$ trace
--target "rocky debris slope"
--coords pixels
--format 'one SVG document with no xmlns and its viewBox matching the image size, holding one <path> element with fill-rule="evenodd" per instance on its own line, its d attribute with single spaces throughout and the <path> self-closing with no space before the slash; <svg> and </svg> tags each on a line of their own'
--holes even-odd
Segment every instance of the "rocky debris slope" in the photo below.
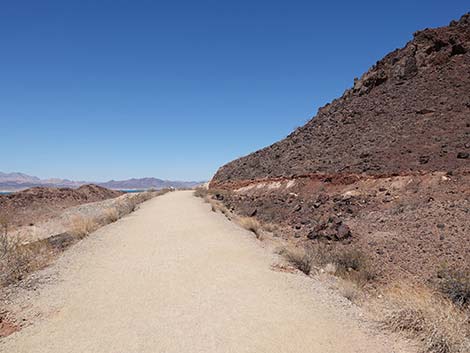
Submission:
<svg viewBox="0 0 470 353">
<path fill-rule="evenodd" d="M 385 281 L 405 275 L 424 281 L 434 280 L 443 266 L 457 270 L 470 269 L 470 183 L 470 174 L 450 175 L 440 172 L 423 175 L 399 176 L 384 178 L 364 178 L 349 182 L 304 178 L 288 181 L 266 182 L 260 181 L 232 191 L 222 190 L 214 195 L 231 210 L 244 216 L 254 216 L 264 224 L 276 224 L 281 228 L 275 235 L 299 244 L 323 244 L 332 249 L 357 249 L 361 251 L 380 280 Z"/>
<path fill-rule="evenodd" d="M 338 99 L 320 109 L 316 117 L 281 141 L 221 167 L 212 180 L 213 185 L 229 181 L 292 176 L 313 173 L 347 173 L 390 174 L 417 171 L 459 170 L 470 167 L 470 14 L 466 14 L 458 21 L 452 21 L 449 26 L 416 32 L 413 39 L 404 48 L 393 51 L 378 62 Z"/>
<path fill-rule="evenodd" d="M 63 210 L 72 206 L 114 198 L 122 195 L 122 192 L 111 190 L 91 184 L 82 186 L 76 189 L 64 188 L 56 188 L 36 187 L 8 195 L 0 195 L 0 217 L 13 226 L 22 226 L 32 224 L 52 217 L 57 215 Z"/>
</svg>

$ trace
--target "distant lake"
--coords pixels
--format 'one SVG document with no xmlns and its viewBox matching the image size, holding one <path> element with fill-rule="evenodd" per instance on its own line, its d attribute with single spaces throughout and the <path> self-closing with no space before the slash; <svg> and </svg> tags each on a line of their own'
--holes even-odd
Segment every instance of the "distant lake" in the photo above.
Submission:
<svg viewBox="0 0 470 353">
<path fill-rule="evenodd" d="M 131 189 L 127 190 L 126 189 L 122 190 L 118 190 L 125 193 L 137 193 L 147 191 L 143 189 L 139 190 Z"/>
<path fill-rule="evenodd" d="M 14 192 L 6 191 L 0 191 L 0 195 L 6 195 L 11 194 Z"/>
</svg>

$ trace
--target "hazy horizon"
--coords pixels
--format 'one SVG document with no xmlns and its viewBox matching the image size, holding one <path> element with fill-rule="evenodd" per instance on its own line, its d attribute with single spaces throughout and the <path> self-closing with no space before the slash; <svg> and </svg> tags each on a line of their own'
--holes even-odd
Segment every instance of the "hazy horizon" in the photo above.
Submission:
<svg viewBox="0 0 470 353">
<path fill-rule="evenodd" d="M 143 1 L 138 3 L 105 1 L 90 2 L 47 0 L 42 2 L 26 1 L 4 4 L 0 13 L 0 36 L 2 44 L 2 76 L 0 114 L 2 132 L 0 146 L 3 152 L 0 170 L 4 172 L 19 172 L 40 177 L 95 181 L 119 180 L 149 176 L 171 180 L 209 180 L 218 168 L 225 163 L 278 141 L 314 116 L 318 108 L 338 97 L 353 84 L 353 80 L 393 49 L 404 46 L 416 30 L 445 25 L 469 11 L 468 2 L 416 1 L 397 1 L 389 3 L 336 1 L 327 3 L 267 1 L 222 3 L 213 1 L 166 3 Z"/>
<path fill-rule="evenodd" d="M 38 175 L 27 173 L 20 171 L 6 171 L 0 170 L 0 173 L 10 174 L 19 173 L 27 175 L 31 177 L 37 177 L 42 180 L 48 180 L 57 179 L 68 180 L 78 182 L 91 182 L 102 183 L 112 181 L 120 181 L 134 179 L 141 179 L 154 178 L 158 179 L 178 182 L 178 181 L 185 182 L 205 182 L 209 180 L 197 180 L 171 179 L 167 179 L 161 178 L 157 176 L 134 176 L 128 177 L 121 179 L 114 178 L 110 178 L 102 180 L 88 180 L 84 179 L 64 178 L 60 176 L 50 177 L 42 177 Z"/>
</svg>

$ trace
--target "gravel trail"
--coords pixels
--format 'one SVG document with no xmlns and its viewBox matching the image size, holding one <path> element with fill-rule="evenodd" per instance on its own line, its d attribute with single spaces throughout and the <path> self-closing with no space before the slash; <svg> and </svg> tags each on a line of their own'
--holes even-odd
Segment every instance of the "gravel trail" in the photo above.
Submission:
<svg viewBox="0 0 470 353">
<path fill-rule="evenodd" d="M 187 191 L 169 193 L 144 203 L 139 210 L 115 223 L 101 229 L 66 252 L 48 271 L 58 271 L 60 279 L 43 287 L 35 298 L 35 305 L 48 314 L 32 325 L 6 338 L 0 344 L 0 352 L 101 353 L 197 353 L 225 352 L 280 353 L 334 353 L 370 352 L 377 353 L 408 352 L 399 340 L 379 334 L 359 320 L 360 312 L 346 300 L 316 281 L 302 275 L 273 271 L 270 266 L 276 258 L 272 252 L 262 247 L 252 235 L 221 216 L 210 211 L 210 206 Z"/>
</svg>

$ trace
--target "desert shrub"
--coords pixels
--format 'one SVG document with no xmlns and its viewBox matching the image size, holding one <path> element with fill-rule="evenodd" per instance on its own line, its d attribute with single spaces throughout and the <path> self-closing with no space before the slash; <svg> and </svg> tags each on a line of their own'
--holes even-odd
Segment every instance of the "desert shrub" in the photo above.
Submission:
<svg viewBox="0 0 470 353">
<path fill-rule="evenodd" d="M 75 236 L 81 238 L 85 237 L 98 228 L 97 222 L 93 219 L 89 217 L 79 216 L 75 216 L 71 218 L 69 228 L 69 232 Z"/>
<path fill-rule="evenodd" d="M 278 231 L 279 229 L 280 228 L 276 225 L 272 223 L 264 223 L 262 226 L 263 229 L 268 232 L 273 233 Z"/>
<path fill-rule="evenodd" d="M 441 292 L 454 303 L 461 306 L 470 306 L 470 270 L 457 270 L 451 269 L 447 267 L 444 267 L 438 271 L 438 287 Z"/>
<path fill-rule="evenodd" d="M 193 193 L 195 197 L 199 197 L 203 198 L 207 196 L 208 192 L 207 188 L 199 187 L 195 189 L 194 193 Z"/>
<path fill-rule="evenodd" d="M 460 309 L 449 300 L 433 292 L 429 288 L 406 285 L 401 284 L 388 289 L 385 295 L 387 299 L 381 321 L 384 326 L 392 330 L 407 333 L 410 337 L 418 339 L 422 344 L 422 351 L 429 353 L 462 353 L 470 351 L 470 330 L 468 313 Z"/>
<path fill-rule="evenodd" d="M 108 223 L 112 223 L 117 221 L 120 217 L 120 215 L 118 209 L 115 207 L 114 207 L 107 209 L 105 212 L 105 222 Z"/>
<path fill-rule="evenodd" d="M 20 280 L 24 278 L 28 273 L 44 266 L 49 260 L 51 255 L 51 251 L 47 244 L 40 242 L 33 245 L 23 245 L 18 237 L 10 235 L 9 232 L 8 222 L 3 219 L 0 222 L 0 285 L 5 286 Z"/>
<path fill-rule="evenodd" d="M 238 221 L 241 226 L 246 229 L 252 232 L 257 236 L 255 237 L 260 237 L 261 233 L 261 224 L 255 218 L 251 217 L 240 217 Z"/>
<path fill-rule="evenodd" d="M 333 248 L 330 252 L 330 261 L 336 265 L 337 273 L 339 276 L 353 282 L 358 285 L 362 286 L 376 278 L 376 274 L 371 265 L 369 260 L 364 253 L 356 249 L 342 248 L 344 249 Z"/>
<path fill-rule="evenodd" d="M 291 263 L 294 267 L 303 272 L 304 274 L 309 275 L 311 272 L 315 256 L 313 252 L 307 248 L 291 247 L 282 248 L 279 254 L 285 257 L 287 261 Z"/>
<path fill-rule="evenodd" d="M 301 247 L 285 247 L 278 253 L 283 256 L 298 269 L 308 275 L 310 274 L 314 266 L 320 267 L 321 266 L 334 266 L 336 271 L 336 266 L 332 262 L 331 249 L 325 243 L 317 243 L 313 244 L 305 244 Z"/>
<path fill-rule="evenodd" d="M 354 270 L 357 271 L 363 267 L 365 262 L 363 253 L 357 250 L 353 249 L 346 249 L 341 251 L 337 251 L 335 255 L 335 262 L 338 268 L 348 271 Z"/>
</svg>

